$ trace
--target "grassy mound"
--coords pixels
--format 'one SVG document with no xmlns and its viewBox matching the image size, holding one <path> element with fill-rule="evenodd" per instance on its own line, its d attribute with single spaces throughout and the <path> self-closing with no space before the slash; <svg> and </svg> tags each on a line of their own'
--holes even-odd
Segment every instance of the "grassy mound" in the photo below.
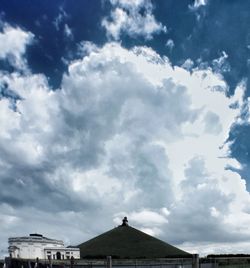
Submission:
<svg viewBox="0 0 250 268">
<path fill-rule="evenodd" d="M 136 259 L 143 258 L 148 258 L 146 259 L 157 258 L 182 257 L 183 258 L 192 257 L 192 255 L 173 246 L 153 237 L 138 230 L 129 226 L 119 226 L 88 241 L 77 246 L 81 249 L 80 250 L 81 258 L 104 258 L 107 256 L 111 256 L 114 258 Z"/>
</svg>

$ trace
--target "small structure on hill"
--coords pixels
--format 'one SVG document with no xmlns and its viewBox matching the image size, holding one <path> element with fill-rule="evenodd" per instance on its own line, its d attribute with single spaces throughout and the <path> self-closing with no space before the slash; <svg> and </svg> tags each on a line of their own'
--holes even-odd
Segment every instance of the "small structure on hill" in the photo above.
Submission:
<svg viewBox="0 0 250 268">
<path fill-rule="evenodd" d="M 128 222 L 127 217 L 123 217 L 125 218 L 122 220 L 122 225 L 120 226 L 128 226 Z"/>
</svg>

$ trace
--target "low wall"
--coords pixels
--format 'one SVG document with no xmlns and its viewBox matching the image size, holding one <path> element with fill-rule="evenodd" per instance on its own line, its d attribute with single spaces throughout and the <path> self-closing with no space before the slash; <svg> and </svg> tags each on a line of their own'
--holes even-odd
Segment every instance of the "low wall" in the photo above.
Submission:
<svg viewBox="0 0 250 268">
<path fill-rule="evenodd" d="M 182 258 L 160 259 L 114 259 L 110 258 L 104 259 L 82 259 L 60 260 L 51 260 L 49 263 L 49 260 L 32 260 L 14 259 L 6 258 L 6 264 L 5 268 L 250 268 L 250 258 L 203 258 L 199 259 L 197 255 L 192 258 Z"/>
<path fill-rule="evenodd" d="M 6 261 L 6 268 L 62 268 L 60 267 L 67 268 L 74 268 L 72 267 L 79 268 L 200 268 L 197 266 L 197 259 L 187 258 L 188 259 L 183 258 L 167 259 L 128 259 L 124 260 L 120 259 L 113 259 L 109 258 L 100 260 L 74 259 L 68 260 L 32 260 L 16 259 L 6 258 L 5 263 Z M 203 267 L 206 268 L 212 268 L 210 267 Z"/>
</svg>

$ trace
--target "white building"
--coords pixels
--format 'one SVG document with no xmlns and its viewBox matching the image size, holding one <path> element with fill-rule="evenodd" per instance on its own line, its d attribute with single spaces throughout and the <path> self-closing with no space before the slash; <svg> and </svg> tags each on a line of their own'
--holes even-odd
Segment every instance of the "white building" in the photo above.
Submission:
<svg viewBox="0 0 250 268">
<path fill-rule="evenodd" d="M 79 248 L 65 247 L 63 241 L 59 240 L 51 239 L 43 236 L 39 234 L 30 234 L 29 236 L 23 237 L 13 237 L 8 239 L 9 245 L 8 249 L 11 257 L 13 258 L 32 259 L 37 259 L 35 258 L 44 259 L 69 259 L 72 257 L 76 259 L 80 259 L 80 252 Z"/>
</svg>

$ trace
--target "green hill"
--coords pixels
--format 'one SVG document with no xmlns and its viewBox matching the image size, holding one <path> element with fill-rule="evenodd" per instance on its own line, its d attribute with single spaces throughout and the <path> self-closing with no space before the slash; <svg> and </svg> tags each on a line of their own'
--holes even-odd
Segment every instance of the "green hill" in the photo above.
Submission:
<svg viewBox="0 0 250 268">
<path fill-rule="evenodd" d="M 114 258 L 123 258 L 127 259 L 136 258 L 162 258 L 177 257 L 181 257 L 185 258 L 192 257 L 192 255 L 173 246 L 136 229 L 129 226 L 119 226 L 88 241 L 79 245 L 81 258 L 104 258 L 107 256 L 111 256 Z"/>
</svg>

